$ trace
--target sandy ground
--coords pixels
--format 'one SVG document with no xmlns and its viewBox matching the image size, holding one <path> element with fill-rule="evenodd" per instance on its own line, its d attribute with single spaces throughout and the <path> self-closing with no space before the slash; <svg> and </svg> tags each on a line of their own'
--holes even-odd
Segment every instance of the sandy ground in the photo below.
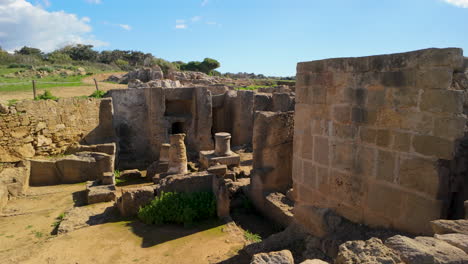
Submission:
<svg viewBox="0 0 468 264">
<path fill-rule="evenodd" d="M 178 225 L 148 226 L 136 220 L 120 220 L 108 223 L 82 228 L 63 235 L 52 235 L 53 225 L 58 215 L 73 207 L 85 187 L 82 183 L 73 185 L 63 185 L 48 187 L 31 187 L 27 196 L 9 202 L 0 219 L 0 263 L 51 263 L 55 264 L 70 263 L 174 263 L 182 264 L 217 263 L 233 256 L 245 245 L 242 230 L 232 225 L 222 225 L 217 221 L 204 223 L 191 228 L 186 228 Z"/>
<path fill-rule="evenodd" d="M 120 73 L 104 73 L 100 74 L 97 74 L 84 78 L 83 81 L 86 84 L 82 86 L 64 87 L 58 87 L 48 88 L 54 96 L 65 98 L 69 97 L 89 95 L 95 91 L 94 77 L 98 82 L 98 86 L 100 90 L 107 91 L 113 89 L 123 89 L 127 88 L 127 85 L 107 83 L 108 82 L 102 82 L 105 80 L 111 75 Z M 0 92 L 0 102 L 5 103 L 9 100 L 14 99 L 22 100 L 25 99 L 33 99 L 32 91 L 15 91 L 11 92 Z M 43 92 L 39 89 L 38 94 Z"/>
</svg>

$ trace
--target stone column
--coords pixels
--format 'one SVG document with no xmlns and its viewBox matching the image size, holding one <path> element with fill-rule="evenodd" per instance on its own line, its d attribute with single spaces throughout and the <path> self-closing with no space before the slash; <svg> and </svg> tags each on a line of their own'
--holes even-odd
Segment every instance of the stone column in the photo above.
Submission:
<svg viewBox="0 0 468 264">
<path fill-rule="evenodd" d="M 160 154 L 159 161 L 162 162 L 167 162 L 169 161 L 170 149 L 171 145 L 167 143 L 163 144 L 162 143 L 160 150 Z"/>
<path fill-rule="evenodd" d="M 216 140 L 215 147 L 215 155 L 218 156 L 227 156 L 231 155 L 230 143 L 231 135 L 228 133 L 222 132 L 220 133 L 216 133 L 215 136 L 215 142 Z"/>
<path fill-rule="evenodd" d="M 169 161 L 169 165 L 168 174 L 184 174 L 188 172 L 187 167 L 187 161 L 186 148 L 184 142 L 185 134 L 175 134 L 170 136 L 170 140 Z"/>
</svg>

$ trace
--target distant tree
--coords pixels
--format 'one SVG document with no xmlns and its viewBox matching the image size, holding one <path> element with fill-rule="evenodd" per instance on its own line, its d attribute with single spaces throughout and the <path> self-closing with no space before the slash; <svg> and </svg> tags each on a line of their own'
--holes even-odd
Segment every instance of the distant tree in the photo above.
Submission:
<svg viewBox="0 0 468 264">
<path fill-rule="evenodd" d="M 216 60 L 209 58 L 205 58 L 200 64 L 200 71 L 205 73 L 208 74 L 212 71 L 220 67 L 220 63 Z"/>
<path fill-rule="evenodd" d="M 60 50 L 60 51 L 69 55 L 73 60 L 78 61 L 96 61 L 97 58 L 99 53 L 98 52 L 93 50 L 93 45 L 76 44 L 78 45 L 73 45 L 67 46 Z"/>
<path fill-rule="evenodd" d="M 24 46 L 19 50 L 15 50 L 15 54 L 24 55 L 28 55 L 40 57 L 42 58 L 44 54 L 43 53 L 40 49 L 36 48 L 35 48 Z"/>
<path fill-rule="evenodd" d="M 130 70 L 129 63 L 127 61 L 120 59 L 118 59 L 114 62 L 120 69 L 125 70 Z"/>
<path fill-rule="evenodd" d="M 68 64 L 72 62 L 72 61 L 71 57 L 67 54 L 63 52 L 59 51 L 54 51 L 48 54 L 47 55 L 47 60 L 55 64 Z"/>
<path fill-rule="evenodd" d="M 179 69 L 174 65 L 175 64 L 160 58 L 152 58 L 150 63 L 148 66 L 152 67 L 153 66 L 159 66 L 164 73 L 165 74 L 166 74 L 170 71 Z"/>
</svg>

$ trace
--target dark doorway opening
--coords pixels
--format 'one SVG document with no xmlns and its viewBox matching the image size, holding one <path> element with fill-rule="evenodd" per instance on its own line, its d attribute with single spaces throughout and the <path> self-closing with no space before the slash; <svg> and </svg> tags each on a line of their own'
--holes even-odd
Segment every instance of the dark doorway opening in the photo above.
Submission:
<svg viewBox="0 0 468 264">
<path fill-rule="evenodd" d="M 171 127 L 171 134 L 177 134 L 184 133 L 184 128 L 183 130 L 184 125 L 183 122 L 174 122 Z"/>
</svg>

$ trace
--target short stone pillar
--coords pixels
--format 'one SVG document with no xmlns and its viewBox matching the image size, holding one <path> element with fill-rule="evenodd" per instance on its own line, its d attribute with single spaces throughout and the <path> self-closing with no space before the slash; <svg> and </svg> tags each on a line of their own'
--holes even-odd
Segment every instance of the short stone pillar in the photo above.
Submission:
<svg viewBox="0 0 468 264">
<path fill-rule="evenodd" d="M 168 162 L 169 160 L 169 154 L 171 145 L 167 143 L 161 145 L 160 152 L 159 161 L 162 162 Z"/>
<path fill-rule="evenodd" d="M 185 134 L 175 134 L 170 136 L 170 142 L 168 174 L 184 174 L 188 172 L 187 167 L 187 161 L 186 148 L 184 142 Z"/>
<path fill-rule="evenodd" d="M 102 176 L 102 181 L 100 182 L 104 185 L 115 185 L 115 176 L 114 172 L 104 172 Z"/>
<path fill-rule="evenodd" d="M 215 155 L 220 157 L 224 156 L 228 156 L 232 154 L 230 147 L 230 144 L 231 136 L 229 133 L 221 132 L 215 134 Z"/>
</svg>

